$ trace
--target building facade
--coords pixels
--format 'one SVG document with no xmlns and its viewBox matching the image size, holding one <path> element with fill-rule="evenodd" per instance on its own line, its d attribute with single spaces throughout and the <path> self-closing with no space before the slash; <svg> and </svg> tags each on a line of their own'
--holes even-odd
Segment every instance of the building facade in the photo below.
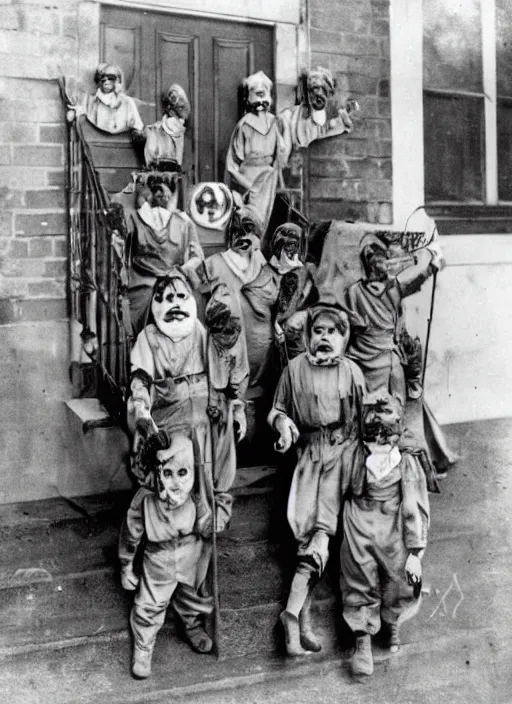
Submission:
<svg viewBox="0 0 512 704">
<path fill-rule="evenodd" d="M 216 36 L 223 26 L 226 38 L 216 43 L 217 70 L 230 70 L 222 61 L 224 49 L 245 54 L 246 32 L 257 31 L 267 37 L 266 60 L 273 69 L 277 110 L 293 103 L 298 74 L 306 68 L 324 65 L 336 76 L 340 98 L 355 98 L 361 106 L 352 134 L 310 145 L 304 176 L 307 209 L 312 220 L 338 219 L 359 220 L 402 228 L 415 208 L 429 202 L 439 219 L 448 266 L 438 278 L 427 373 L 427 396 L 442 423 L 509 415 L 512 411 L 512 373 L 507 362 L 507 348 L 512 339 L 512 314 L 503 302 L 511 286 L 512 242 L 507 200 L 507 169 L 499 155 L 508 150 L 505 27 L 512 23 L 504 0 L 484 0 L 471 0 L 471 26 L 477 28 L 467 53 L 479 57 L 472 69 L 483 80 L 467 87 L 464 82 L 465 66 L 458 84 L 450 86 L 429 69 L 444 55 L 447 75 L 455 75 L 447 45 L 433 41 L 460 19 L 459 3 L 440 0 L 117 0 L 106 3 L 89 0 L 14 0 L 2 3 L 0 31 L 0 343 L 4 356 L 0 377 L 2 442 L 0 503 L 101 492 L 126 485 L 123 455 L 127 448 L 119 430 L 111 430 L 99 444 L 78 434 L 65 404 L 72 394 L 68 368 L 72 357 L 67 289 L 68 253 L 65 169 L 67 144 L 64 108 L 56 79 L 64 73 L 91 81 L 95 67 L 103 59 L 129 64 L 128 92 L 145 103 L 149 116 L 155 107 L 143 90 L 168 80 L 146 37 L 147 26 L 160 27 L 156 41 L 182 42 L 184 21 L 191 37 Z M 427 288 L 408 305 L 411 325 L 424 338 L 433 295 Z M 203 49 L 196 55 L 187 43 L 184 52 L 200 81 L 213 75 Z M 453 182 L 461 185 L 438 193 L 435 184 Z M 201 119 L 198 111 L 193 134 L 201 142 Z M 222 132 L 222 120 L 216 120 L 212 140 Z M 468 141 L 451 154 L 451 144 Z M 445 16 L 444 26 L 433 20 Z M 457 124 L 470 127 L 453 132 Z M 206 156 L 197 169 L 208 166 Z"/>
</svg>

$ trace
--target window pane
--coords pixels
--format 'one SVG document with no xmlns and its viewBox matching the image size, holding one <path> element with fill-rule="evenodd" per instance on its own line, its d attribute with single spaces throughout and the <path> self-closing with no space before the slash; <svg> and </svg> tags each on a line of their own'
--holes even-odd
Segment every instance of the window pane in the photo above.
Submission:
<svg viewBox="0 0 512 704">
<path fill-rule="evenodd" d="M 424 99 L 425 196 L 427 202 L 438 201 L 483 202 L 483 99 L 476 98 L 441 96 L 425 93 Z"/>
<path fill-rule="evenodd" d="M 461 90 L 482 92 L 482 57 L 480 0 L 423 0 L 424 25 L 423 38 L 424 62 L 424 88 Z"/>
<path fill-rule="evenodd" d="M 503 95 L 512 96 L 512 0 L 496 0 L 496 49 L 497 71 L 497 89 L 499 95 Z"/>
<path fill-rule="evenodd" d="M 512 201 L 512 101 L 499 101 L 497 109 L 497 130 L 498 152 L 498 194 L 499 200 L 506 201 Z"/>
</svg>

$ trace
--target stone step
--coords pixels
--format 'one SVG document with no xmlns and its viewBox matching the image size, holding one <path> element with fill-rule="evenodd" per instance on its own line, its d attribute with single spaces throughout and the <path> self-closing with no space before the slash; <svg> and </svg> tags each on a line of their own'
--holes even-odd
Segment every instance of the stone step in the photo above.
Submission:
<svg viewBox="0 0 512 704">
<path fill-rule="evenodd" d="M 128 617 L 133 597 L 120 587 L 117 558 L 117 543 L 120 524 L 131 495 L 123 492 L 109 497 L 82 497 L 70 500 L 56 499 L 30 504 L 3 506 L 0 513 L 0 655 L 50 647 L 60 648 L 80 642 L 85 638 L 103 638 L 113 634 L 128 636 Z M 277 646 L 274 628 L 286 594 L 294 553 L 293 546 L 287 549 L 286 541 L 274 542 L 271 534 L 282 536 L 283 513 L 276 499 L 276 493 L 265 489 L 241 489 L 236 492 L 235 506 L 230 528 L 218 537 L 218 557 L 219 591 L 223 625 L 221 639 L 227 652 L 239 652 L 238 640 L 246 642 L 244 653 L 260 652 L 261 647 L 273 653 Z M 327 586 L 320 584 L 317 593 L 319 598 L 329 597 L 331 593 Z M 172 609 L 165 628 L 173 630 Z"/>
</svg>

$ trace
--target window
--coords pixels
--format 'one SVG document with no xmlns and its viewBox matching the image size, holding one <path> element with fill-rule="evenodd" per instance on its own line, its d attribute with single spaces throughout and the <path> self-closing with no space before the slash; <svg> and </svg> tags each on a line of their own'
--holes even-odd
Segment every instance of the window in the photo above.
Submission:
<svg viewBox="0 0 512 704">
<path fill-rule="evenodd" d="M 491 205 L 512 202 L 512 0 L 423 0 L 423 81 L 425 199 L 427 203 Z"/>
</svg>

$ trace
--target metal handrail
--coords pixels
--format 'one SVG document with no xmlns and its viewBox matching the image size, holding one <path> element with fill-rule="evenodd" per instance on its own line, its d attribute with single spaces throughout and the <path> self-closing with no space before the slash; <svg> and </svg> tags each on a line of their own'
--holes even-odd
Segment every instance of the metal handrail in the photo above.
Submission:
<svg viewBox="0 0 512 704">
<path fill-rule="evenodd" d="M 69 125 L 68 174 L 69 230 L 69 271 L 72 318 L 81 324 L 81 335 L 85 351 L 98 370 L 97 396 L 115 419 L 123 419 L 129 375 L 129 359 L 133 338 L 128 310 L 127 279 L 126 231 L 122 207 L 109 202 L 108 194 L 102 186 L 94 167 L 89 148 L 82 131 L 82 124 L 86 118 L 82 116 Z"/>
</svg>

